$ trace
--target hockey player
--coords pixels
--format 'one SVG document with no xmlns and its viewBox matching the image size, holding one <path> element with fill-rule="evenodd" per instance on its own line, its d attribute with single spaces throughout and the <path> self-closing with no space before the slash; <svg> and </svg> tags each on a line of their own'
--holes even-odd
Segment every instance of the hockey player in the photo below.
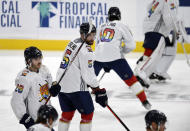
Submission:
<svg viewBox="0 0 190 131">
<path fill-rule="evenodd" d="M 166 128 L 165 125 L 167 121 L 167 118 L 164 113 L 161 112 L 157 110 L 153 110 L 149 111 L 145 116 L 146 130 L 147 131 L 165 131 Z"/>
<path fill-rule="evenodd" d="M 172 31 L 172 38 L 168 42 L 166 37 L 166 45 L 164 49 L 163 53 L 161 57 L 161 59 L 158 63 L 155 70 L 151 75 L 149 78 L 151 79 L 149 80 L 156 80 L 161 81 L 161 82 L 171 78 L 167 72 L 169 68 L 174 60 L 176 55 L 177 46 L 177 42 L 182 43 L 186 42 L 189 43 L 190 41 L 188 38 L 187 32 L 186 32 L 183 19 L 182 17 L 177 23 L 178 31 L 176 35 L 175 31 Z M 171 40 L 171 44 L 170 42 Z M 168 43 L 170 44 L 167 44 Z"/>
<path fill-rule="evenodd" d="M 45 104 L 50 94 L 49 91 L 50 86 L 51 88 L 52 81 L 52 77 L 49 71 L 46 66 L 42 65 L 42 53 L 38 48 L 34 47 L 30 47 L 25 49 L 24 54 L 26 64 L 26 68 L 19 72 L 16 78 L 15 82 L 16 88 L 14 92 L 11 100 L 11 104 L 13 111 L 18 119 L 20 124 L 23 124 L 27 129 L 34 124 L 37 118 L 37 112 L 40 107 L 40 106 Z M 46 103 L 49 105 L 50 103 L 51 102 Z"/>
<path fill-rule="evenodd" d="M 69 68 L 68 69 L 65 75 L 61 81 L 60 80 L 61 91 L 58 96 L 59 98 L 59 102 L 61 107 L 62 113 L 59 123 L 58 127 L 58 131 L 68 131 L 69 129 L 70 123 L 74 115 L 76 109 L 81 114 L 80 131 L 91 131 L 91 124 L 93 116 L 94 108 L 93 102 L 90 94 L 88 90 L 87 85 L 90 86 L 95 93 L 95 98 L 96 102 L 100 104 L 101 106 L 105 107 L 107 103 L 107 97 L 105 88 L 101 89 L 99 88 L 99 84 L 96 78 L 96 76 L 94 72 L 93 63 L 93 53 L 91 47 L 93 43 L 96 33 L 96 29 L 94 25 L 92 26 L 88 23 L 82 23 L 80 26 L 80 31 L 81 37 L 70 42 L 65 49 L 63 59 L 58 70 L 57 75 L 57 81 L 59 81 L 61 76 L 67 68 Z M 68 66 L 71 61 L 76 54 L 77 51 L 78 53 L 73 62 L 70 66 Z M 83 44 L 81 49 L 79 50 L 80 45 Z M 91 33 L 90 31 L 90 27 L 93 27 L 92 28 Z"/>
<path fill-rule="evenodd" d="M 53 127 L 54 127 L 58 117 L 58 114 L 56 110 L 53 106 L 49 105 L 42 105 L 39 109 L 37 115 L 37 120 L 35 125 L 31 126 L 28 130 L 29 131 L 52 131 Z"/>
<path fill-rule="evenodd" d="M 175 58 L 176 54 L 177 46 L 177 37 L 175 32 L 172 32 L 172 40 L 170 39 L 169 38 L 167 42 L 166 40 L 166 45 L 162 54 L 160 61 L 159 60 L 155 68 L 155 69 L 151 75 L 149 77 L 150 80 L 152 80 L 160 82 L 165 82 L 166 80 L 170 80 L 171 78 L 167 71 L 168 71 L 168 70 L 173 62 Z"/>
<path fill-rule="evenodd" d="M 125 59 L 123 53 L 128 53 L 134 49 L 136 47 L 135 42 L 131 33 L 128 27 L 120 22 L 121 16 L 121 14 L 119 8 L 115 7 L 111 7 L 109 10 L 108 14 L 108 18 L 109 22 L 102 25 L 101 26 L 97 33 L 97 38 L 95 48 L 95 56 L 94 67 L 97 77 L 101 69 L 105 69 L 105 72 L 109 72 L 109 70 L 113 69 L 126 84 L 131 88 L 133 92 L 139 99 L 142 103 L 143 105 L 146 109 L 150 109 L 151 106 L 147 98 L 142 86 L 140 84 L 137 80 L 137 79 L 134 75 L 129 65 Z M 121 46 L 122 42 L 124 42 L 124 47 Z"/>
<path fill-rule="evenodd" d="M 135 73 L 138 77 L 139 81 L 148 87 L 150 84 L 149 76 L 156 70 L 157 65 L 158 65 L 163 53 L 165 49 L 166 48 L 173 45 L 174 49 L 171 50 L 175 50 L 175 44 L 176 43 L 168 42 L 168 37 L 170 33 L 174 30 L 177 35 L 178 31 L 176 24 L 177 26 L 178 22 L 178 18 L 177 14 L 178 10 L 179 2 L 178 0 L 153 0 L 148 6 L 147 16 L 145 18 L 143 26 L 144 31 L 145 35 L 145 38 L 143 46 L 145 49 L 143 56 L 137 61 L 137 65 L 135 69 Z M 167 63 L 171 61 L 173 58 L 172 56 L 170 57 L 166 57 L 161 61 Z M 165 51 L 166 55 L 173 55 L 173 51 Z M 163 67 L 166 68 L 167 70 L 167 67 Z"/>
</svg>

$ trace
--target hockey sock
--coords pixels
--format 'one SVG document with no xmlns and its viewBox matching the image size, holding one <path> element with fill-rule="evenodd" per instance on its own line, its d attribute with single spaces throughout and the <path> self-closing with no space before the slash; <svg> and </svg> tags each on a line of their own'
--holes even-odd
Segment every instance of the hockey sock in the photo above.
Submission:
<svg viewBox="0 0 190 131">
<path fill-rule="evenodd" d="M 70 123 L 70 122 L 72 119 L 74 115 L 75 110 L 74 112 L 73 110 L 72 112 L 62 112 L 62 115 L 59 122 L 58 127 L 58 131 L 68 131 Z"/>
<path fill-rule="evenodd" d="M 91 131 L 92 125 L 91 121 L 90 123 L 80 123 L 80 131 Z"/>
<path fill-rule="evenodd" d="M 135 83 L 131 86 L 131 88 L 133 93 L 138 97 L 141 102 L 143 102 L 147 99 L 146 96 L 146 95 L 143 88 L 140 84 L 141 83 L 137 82 Z"/>
<path fill-rule="evenodd" d="M 67 122 L 59 121 L 58 127 L 58 131 L 68 131 L 70 124 L 70 122 Z"/>
<path fill-rule="evenodd" d="M 149 56 L 147 57 L 151 56 L 151 55 L 153 51 L 152 49 L 146 48 L 145 49 L 144 56 Z"/>
<path fill-rule="evenodd" d="M 82 119 L 80 123 L 80 131 L 91 131 L 92 126 L 91 121 L 92 123 L 93 113 L 93 112 L 89 114 L 81 114 L 81 119 Z"/>
<path fill-rule="evenodd" d="M 72 119 L 74 115 L 75 111 L 71 111 L 73 112 L 62 112 L 62 118 L 61 116 L 60 121 L 65 122 L 70 122 Z"/>
<path fill-rule="evenodd" d="M 137 82 L 137 78 L 133 75 L 130 79 L 124 80 L 126 84 L 130 87 L 136 82 Z"/>
</svg>

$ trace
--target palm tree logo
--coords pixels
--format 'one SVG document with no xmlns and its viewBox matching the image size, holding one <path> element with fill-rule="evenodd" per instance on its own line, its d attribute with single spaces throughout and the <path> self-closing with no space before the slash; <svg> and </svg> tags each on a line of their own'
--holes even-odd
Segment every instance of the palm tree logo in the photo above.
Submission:
<svg viewBox="0 0 190 131">
<path fill-rule="evenodd" d="M 32 2 L 32 9 L 37 6 L 37 10 L 39 11 L 40 15 L 40 27 L 49 27 L 49 19 L 55 16 L 56 14 L 51 11 L 53 8 L 51 7 L 57 8 L 57 2 Z"/>
</svg>

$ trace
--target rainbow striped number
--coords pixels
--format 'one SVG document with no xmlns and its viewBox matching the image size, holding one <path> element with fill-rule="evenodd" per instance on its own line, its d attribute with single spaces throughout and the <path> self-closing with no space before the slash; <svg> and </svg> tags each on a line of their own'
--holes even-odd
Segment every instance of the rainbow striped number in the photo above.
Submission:
<svg viewBox="0 0 190 131">
<path fill-rule="evenodd" d="M 100 32 L 100 36 L 101 42 L 108 42 L 112 41 L 113 38 L 115 33 L 114 29 L 106 28 L 106 30 L 105 28 L 103 32 Z"/>
<path fill-rule="evenodd" d="M 69 56 L 71 55 L 72 51 L 68 49 L 67 49 L 62 62 L 61 63 L 60 68 L 65 69 L 66 69 L 70 61 Z"/>
</svg>

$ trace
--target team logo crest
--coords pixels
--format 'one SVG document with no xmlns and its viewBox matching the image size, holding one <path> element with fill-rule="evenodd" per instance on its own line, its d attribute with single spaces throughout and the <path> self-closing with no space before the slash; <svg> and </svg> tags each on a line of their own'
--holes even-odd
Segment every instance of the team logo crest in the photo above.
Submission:
<svg viewBox="0 0 190 131">
<path fill-rule="evenodd" d="M 40 91 L 41 99 L 38 101 L 40 102 L 45 99 L 46 100 L 47 100 L 49 96 L 49 92 L 48 83 L 46 83 L 46 84 L 40 87 Z"/>
</svg>

